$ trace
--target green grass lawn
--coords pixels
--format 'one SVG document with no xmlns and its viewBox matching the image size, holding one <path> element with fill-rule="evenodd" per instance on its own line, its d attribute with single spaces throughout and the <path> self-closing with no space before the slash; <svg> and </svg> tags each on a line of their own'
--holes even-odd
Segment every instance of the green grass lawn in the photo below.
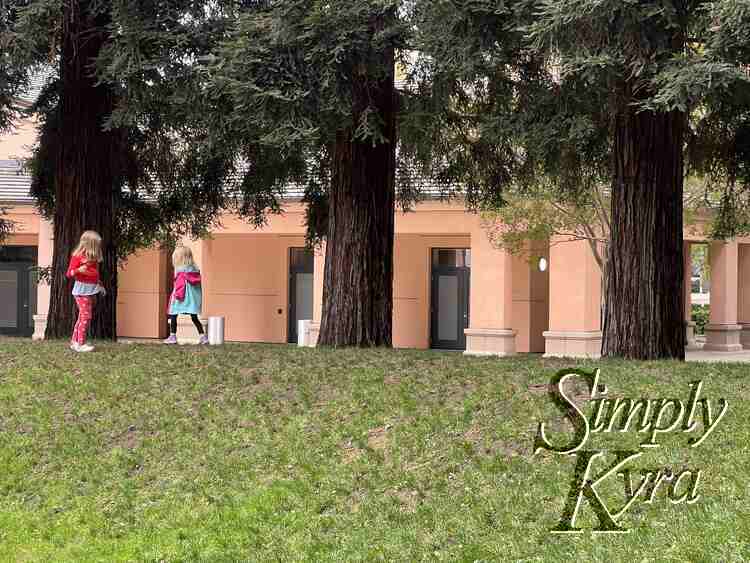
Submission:
<svg viewBox="0 0 750 563">
<path fill-rule="evenodd" d="M 216 348 L 102 344 L 94 354 L 75 355 L 62 344 L 0 339 L 0 559 L 10 561 L 376 561 L 506 561 L 750 561 L 750 410 L 746 397 L 750 384 L 750 365 L 552 361 L 537 357 L 505 359 L 467 358 L 455 353 L 302 349 L 271 345 L 232 345 Z M 577 523 L 588 530 L 579 535 L 553 535 L 548 532 L 558 523 L 570 486 L 575 458 L 545 452 L 531 456 L 537 421 L 549 421 L 561 443 L 572 435 L 544 389 L 556 370 L 574 365 L 600 368 L 611 397 L 689 398 L 689 381 L 703 380 L 703 397 L 729 400 L 729 412 L 699 449 L 687 447 L 688 434 L 665 434 L 658 439 L 662 447 L 646 451 L 630 468 L 702 468 L 696 504 L 672 505 L 660 489 L 652 504 L 636 503 L 619 521 L 630 533 L 597 536 L 588 531 L 598 522 L 585 502 Z M 592 434 L 588 449 L 636 448 L 644 434 Z M 623 504 L 623 486 L 613 478 L 600 489 L 613 508 Z"/>
</svg>

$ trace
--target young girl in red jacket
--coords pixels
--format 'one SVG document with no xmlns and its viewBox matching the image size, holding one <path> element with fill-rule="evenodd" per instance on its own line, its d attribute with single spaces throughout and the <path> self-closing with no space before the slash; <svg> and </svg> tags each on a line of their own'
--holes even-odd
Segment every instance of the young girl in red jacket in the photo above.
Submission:
<svg viewBox="0 0 750 563">
<path fill-rule="evenodd" d="M 74 328 L 70 348 L 77 352 L 89 352 L 93 350 L 93 346 L 86 344 L 86 335 L 92 316 L 94 297 L 98 294 L 107 294 L 100 283 L 98 264 L 103 260 L 101 248 L 102 240 L 99 234 L 94 231 L 85 231 L 81 236 L 78 246 L 72 253 L 66 276 L 75 280 L 72 292 L 78 308 L 78 318 Z"/>
</svg>

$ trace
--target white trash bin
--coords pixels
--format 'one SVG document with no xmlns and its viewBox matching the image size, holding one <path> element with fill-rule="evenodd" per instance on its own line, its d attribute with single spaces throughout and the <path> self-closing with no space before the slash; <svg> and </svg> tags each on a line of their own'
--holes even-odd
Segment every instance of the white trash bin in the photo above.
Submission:
<svg viewBox="0 0 750 563">
<path fill-rule="evenodd" d="M 225 317 L 209 317 L 208 322 L 208 340 L 210 345 L 222 345 L 224 342 L 224 337 Z"/>
<path fill-rule="evenodd" d="M 301 347 L 310 346 L 308 341 L 309 337 L 309 327 L 312 320 L 298 320 L 298 328 L 297 335 L 298 339 L 297 344 Z"/>
</svg>

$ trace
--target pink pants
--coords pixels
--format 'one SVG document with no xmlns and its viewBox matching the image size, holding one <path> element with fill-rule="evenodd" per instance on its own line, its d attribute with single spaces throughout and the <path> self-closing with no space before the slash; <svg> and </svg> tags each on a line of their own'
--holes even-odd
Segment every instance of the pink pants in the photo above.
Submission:
<svg viewBox="0 0 750 563">
<path fill-rule="evenodd" d="M 92 316 L 92 312 L 94 297 L 92 296 L 74 296 L 79 312 L 77 321 L 73 330 L 72 341 L 81 344 L 85 344 L 86 340 L 86 335 Z"/>
</svg>

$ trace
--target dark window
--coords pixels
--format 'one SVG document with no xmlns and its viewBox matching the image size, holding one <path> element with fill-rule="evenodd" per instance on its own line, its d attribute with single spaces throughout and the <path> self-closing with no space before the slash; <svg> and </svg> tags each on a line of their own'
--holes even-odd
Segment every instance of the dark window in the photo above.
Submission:
<svg viewBox="0 0 750 563">
<path fill-rule="evenodd" d="M 470 249 L 432 249 L 432 262 L 433 266 L 460 267 L 470 267 L 471 263 Z"/>
<path fill-rule="evenodd" d="M 7 262 L 31 262 L 35 264 L 37 263 L 37 247 L 33 246 L 0 246 L 0 261 Z"/>
<path fill-rule="evenodd" d="M 310 250 L 303 248 L 290 248 L 290 269 L 297 271 L 306 271 L 310 272 L 313 271 L 314 265 L 314 254 Z"/>
</svg>

